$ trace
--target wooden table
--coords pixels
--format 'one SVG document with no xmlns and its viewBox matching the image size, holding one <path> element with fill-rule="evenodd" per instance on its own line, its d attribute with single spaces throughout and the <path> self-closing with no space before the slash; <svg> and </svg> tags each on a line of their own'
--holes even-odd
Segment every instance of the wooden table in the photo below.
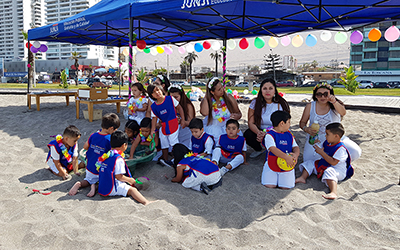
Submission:
<svg viewBox="0 0 400 250">
<path fill-rule="evenodd" d="M 29 93 L 27 94 L 28 102 L 28 106 L 30 110 L 31 108 L 31 99 L 33 96 L 36 97 L 36 101 L 37 111 L 40 111 L 40 99 L 41 97 L 56 96 L 65 96 L 66 100 L 66 104 L 68 107 L 69 103 L 69 96 L 73 96 L 76 97 L 77 93 L 76 91 L 70 91 L 68 92 L 40 92 L 34 93 L 36 92 Z"/>
<path fill-rule="evenodd" d="M 115 103 L 116 103 L 117 109 L 117 113 L 121 112 L 120 111 L 120 108 L 121 102 L 128 102 L 129 99 L 111 99 L 95 100 L 81 99 L 77 99 L 75 100 L 76 106 L 76 118 L 79 119 L 80 107 L 80 103 L 87 104 L 88 106 L 89 123 L 93 121 L 93 105 L 96 104 Z"/>
</svg>

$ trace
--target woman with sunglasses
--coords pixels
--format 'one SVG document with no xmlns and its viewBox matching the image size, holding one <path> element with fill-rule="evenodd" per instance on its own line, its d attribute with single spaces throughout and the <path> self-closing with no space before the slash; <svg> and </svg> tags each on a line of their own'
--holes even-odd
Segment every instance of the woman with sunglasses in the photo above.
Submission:
<svg viewBox="0 0 400 250">
<path fill-rule="evenodd" d="M 326 138 L 326 134 L 325 129 L 328 124 L 336 122 L 340 122 L 342 117 L 346 114 L 346 110 L 342 101 L 338 100 L 334 95 L 334 90 L 330 85 L 326 83 L 318 84 L 313 88 L 312 102 L 306 105 L 301 119 L 299 125 L 302 130 L 307 133 L 307 136 L 304 148 L 303 157 L 303 161 L 312 160 L 316 160 L 320 158 L 320 155 L 316 153 L 313 147 L 309 142 L 310 136 L 315 136 L 317 133 L 320 147 Z M 342 140 L 349 152 L 352 160 L 353 161 L 359 158 L 361 154 L 361 148 L 347 137 L 343 135 Z M 319 131 L 312 130 L 311 125 L 317 121 L 320 127 Z M 308 121 L 310 121 L 308 127 L 307 125 Z"/>
</svg>

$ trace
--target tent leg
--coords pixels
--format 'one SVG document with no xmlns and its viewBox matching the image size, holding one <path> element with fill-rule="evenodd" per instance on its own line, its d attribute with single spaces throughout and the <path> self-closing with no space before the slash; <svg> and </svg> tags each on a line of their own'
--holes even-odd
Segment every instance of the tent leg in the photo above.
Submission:
<svg viewBox="0 0 400 250">
<path fill-rule="evenodd" d="M 129 26 L 129 99 L 131 95 L 132 76 L 133 75 L 132 68 L 133 70 L 132 63 L 133 63 L 132 59 L 133 49 L 132 51 L 133 41 L 133 22 L 134 20 L 131 16 Z"/>
</svg>

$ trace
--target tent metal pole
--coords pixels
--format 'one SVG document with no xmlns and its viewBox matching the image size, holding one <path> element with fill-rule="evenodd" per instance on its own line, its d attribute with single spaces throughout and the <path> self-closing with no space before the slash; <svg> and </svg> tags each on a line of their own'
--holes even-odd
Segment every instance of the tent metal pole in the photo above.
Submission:
<svg viewBox="0 0 400 250">
<path fill-rule="evenodd" d="M 28 94 L 30 90 L 29 91 L 30 84 L 30 80 L 31 82 L 29 71 L 29 66 L 28 68 L 28 77 L 27 90 L 27 94 Z M 28 39 L 28 65 L 31 60 L 31 53 L 29 53 L 30 48 L 29 44 L 30 46 L 30 42 Z M 27 99 L 27 106 L 29 106 L 29 103 L 28 98 L 30 98 L 29 96 Z"/>
<path fill-rule="evenodd" d="M 119 80 L 118 78 L 119 86 L 119 97 L 121 97 L 121 55 L 120 57 L 121 53 L 121 45 L 119 45 L 118 50 L 118 72 L 119 72 L 118 76 Z"/>
<path fill-rule="evenodd" d="M 134 21 L 133 17 L 130 17 L 129 28 L 129 99 L 131 95 L 132 76 L 133 75 L 132 68 L 133 70 L 132 63 L 132 59 L 133 49 L 132 51 L 133 45 L 133 21 Z"/>
<path fill-rule="evenodd" d="M 223 82 L 225 86 L 226 83 L 226 79 L 225 81 L 226 73 L 226 58 L 227 38 L 226 40 L 227 35 L 227 31 L 225 29 L 225 38 L 223 40 L 223 50 L 222 48 L 223 54 Z"/>
</svg>

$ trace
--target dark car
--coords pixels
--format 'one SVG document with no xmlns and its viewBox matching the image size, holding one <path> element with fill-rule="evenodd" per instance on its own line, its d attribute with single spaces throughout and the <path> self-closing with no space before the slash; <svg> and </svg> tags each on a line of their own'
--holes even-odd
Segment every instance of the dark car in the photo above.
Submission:
<svg viewBox="0 0 400 250">
<path fill-rule="evenodd" d="M 391 88 L 390 85 L 386 82 L 378 82 L 374 83 L 374 88 Z"/>
<path fill-rule="evenodd" d="M 393 88 L 400 88 L 400 81 L 389 81 L 388 84 Z"/>
<path fill-rule="evenodd" d="M 90 87 L 92 87 L 94 82 L 101 82 L 100 78 L 88 78 L 87 81 L 87 85 Z"/>
<path fill-rule="evenodd" d="M 294 87 L 294 86 L 293 82 L 289 81 L 284 81 L 286 82 L 280 82 L 276 83 L 276 86 L 279 87 Z"/>
<path fill-rule="evenodd" d="M 342 81 L 333 81 L 335 82 L 331 82 L 330 84 L 332 87 L 341 88 L 345 88 L 345 86 L 340 82 Z"/>
<path fill-rule="evenodd" d="M 190 85 L 195 86 L 205 86 L 207 85 L 203 82 L 199 81 L 193 81 L 189 83 Z"/>
<path fill-rule="evenodd" d="M 313 87 L 320 83 L 321 82 L 315 81 L 311 81 L 313 82 L 309 82 L 305 84 L 300 85 L 300 87 Z"/>
</svg>

